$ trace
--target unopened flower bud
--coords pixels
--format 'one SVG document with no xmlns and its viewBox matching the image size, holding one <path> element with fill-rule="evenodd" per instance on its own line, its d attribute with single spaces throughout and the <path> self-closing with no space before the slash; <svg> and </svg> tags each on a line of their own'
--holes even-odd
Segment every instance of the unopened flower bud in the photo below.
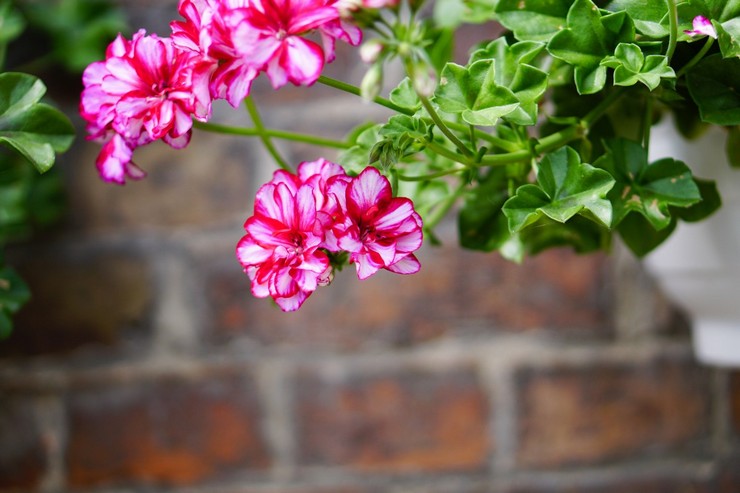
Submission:
<svg viewBox="0 0 740 493">
<path fill-rule="evenodd" d="M 366 63 L 369 64 L 376 62 L 385 47 L 382 41 L 375 39 L 370 39 L 361 45 L 359 51 L 360 58 Z"/>
<path fill-rule="evenodd" d="M 371 101 L 379 95 L 383 80 L 383 71 L 382 64 L 375 63 L 368 70 L 362 80 L 360 86 L 360 90 L 362 98 L 368 101 Z"/>
</svg>

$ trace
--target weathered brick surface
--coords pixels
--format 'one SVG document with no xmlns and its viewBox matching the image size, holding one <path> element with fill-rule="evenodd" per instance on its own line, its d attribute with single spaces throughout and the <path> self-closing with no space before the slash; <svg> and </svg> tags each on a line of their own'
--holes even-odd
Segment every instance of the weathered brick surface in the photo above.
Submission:
<svg viewBox="0 0 740 493">
<path fill-rule="evenodd" d="M 566 250 L 553 251 L 519 265 L 504 260 L 497 255 L 460 251 L 458 247 L 449 246 L 441 248 L 425 248 L 420 255 L 422 270 L 417 274 L 406 277 L 382 271 L 366 281 L 358 281 L 352 265 L 338 274 L 330 287 L 317 289 L 297 313 L 283 314 L 269 301 L 253 298 L 249 291 L 249 280 L 234 259 L 231 263 L 221 262 L 208 269 L 205 292 L 212 310 L 208 337 L 214 342 L 223 342 L 238 336 L 245 336 L 266 345 L 286 345 L 356 349 L 365 346 L 403 346 L 450 334 L 508 331 L 550 331 L 573 336 L 602 337 L 611 334 L 610 312 L 605 292 L 610 286 L 602 256 L 580 257 Z"/>
<path fill-rule="evenodd" d="M 735 371 L 730 374 L 729 396 L 730 414 L 730 418 L 731 426 L 734 432 L 734 436 L 738 439 L 740 439 L 740 371 Z"/>
<path fill-rule="evenodd" d="M 155 296 L 150 269 L 146 259 L 136 252 L 119 250 L 99 250 L 91 252 L 72 252 L 57 244 L 56 249 L 43 250 L 31 248 L 16 266 L 32 290 L 32 300 L 17 314 L 15 331 L 7 341 L 0 341 L 0 355 L 63 353 L 85 345 L 94 344 L 110 346 L 116 344 L 129 329 L 142 326 L 147 318 Z"/>
<path fill-rule="evenodd" d="M 667 477 L 644 479 L 623 478 L 600 481 L 596 482 L 592 481 L 588 482 L 582 481 L 580 485 L 577 481 L 567 484 L 554 486 L 520 487 L 512 489 L 506 493 L 624 493 L 628 492 L 643 493 L 716 493 L 709 481 L 696 479 Z"/>
<path fill-rule="evenodd" d="M 165 377 L 142 381 L 85 388 L 74 391 L 69 397 L 69 433 L 67 457 L 67 472 L 70 483 L 74 488 L 106 484 L 158 484 L 181 485 L 195 483 L 218 475 L 238 472 L 263 471 L 270 465 L 270 459 L 260 427 L 261 414 L 254 382 L 238 373 L 219 373 L 196 379 Z"/>
<path fill-rule="evenodd" d="M 69 184 L 71 208 L 71 221 L 74 227 L 85 230 L 113 231 L 182 228 L 196 225 L 211 227 L 233 222 L 245 215 L 251 200 L 251 174 L 254 167 L 261 165 L 251 153 L 248 141 L 235 137 L 211 135 L 205 132 L 195 132 L 189 147 L 177 151 L 159 141 L 137 149 L 134 156 L 135 162 L 149 174 L 144 180 L 128 182 L 125 186 L 118 186 L 101 181 L 94 164 L 101 146 L 94 143 L 80 143 L 63 164 L 69 176 Z"/>
<path fill-rule="evenodd" d="M 521 468 L 550 468 L 581 464 L 594 464 L 612 460 L 637 460 L 641 457 L 659 454 L 675 455 L 692 450 L 693 445 L 707 445 L 710 417 L 708 372 L 691 364 L 674 361 L 656 361 L 640 365 L 599 364 L 583 367 L 568 366 L 540 369 L 523 369 L 517 376 L 519 450 L 516 457 Z"/>
<path fill-rule="evenodd" d="M 33 402 L 26 396 L 14 393 L 0 392 L 0 491 L 30 491 L 38 487 L 45 474 L 47 463 L 47 439 L 43 434 L 36 420 Z"/>
<path fill-rule="evenodd" d="M 295 404 L 301 465 L 346 466 L 354 470 L 384 472 L 456 471 L 477 470 L 485 466 L 494 445 L 489 438 L 487 401 L 475 374 L 465 369 L 436 372 L 408 369 L 342 376 L 324 374 L 309 370 L 302 371 L 295 388 Z"/>
</svg>

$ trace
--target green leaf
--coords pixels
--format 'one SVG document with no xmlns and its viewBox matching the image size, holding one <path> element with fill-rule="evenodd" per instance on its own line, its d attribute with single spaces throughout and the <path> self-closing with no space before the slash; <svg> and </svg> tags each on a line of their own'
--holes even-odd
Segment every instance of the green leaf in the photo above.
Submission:
<svg viewBox="0 0 740 493">
<path fill-rule="evenodd" d="M 13 269 L 7 266 L 0 264 L 0 339 L 6 338 L 10 333 L 12 329 L 12 320 L 11 316 L 19 310 L 30 298 L 30 292 L 27 285 Z"/>
<path fill-rule="evenodd" d="M 569 0 L 554 1 L 550 0 L 499 0 L 494 9 L 500 23 L 514 32 L 515 37 L 519 40 L 547 41 L 554 35 L 565 27 L 569 7 L 573 2 Z"/>
<path fill-rule="evenodd" d="M 509 46 L 505 38 L 499 38 L 485 47 L 474 52 L 471 57 L 471 62 L 489 59 L 493 60 L 495 65 L 495 71 L 494 75 L 496 84 L 509 88 L 517 98 L 520 104 L 515 110 L 503 117 L 508 121 L 522 125 L 533 125 L 537 122 L 538 102 L 548 87 L 548 73 L 530 64 L 544 49 L 544 44 L 531 41 L 522 41 Z"/>
<path fill-rule="evenodd" d="M 618 225 L 631 212 L 637 212 L 646 218 L 656 231 L 669 226 L 672 220 L 669 206 L 687 207 L 700 201 L 701 197 L 699 190 L 691 175 L 690 169 L 682 162 L 668 157 L 648 164 L 646 151 L 639 143 L 624 139 L 614 139 L 606 142 L 607 153 L 597 160 L 593 165 L 607 171 L 617 182 L 608 196 L 612 204 L 613 212 L 613 226 Z"/>
<path fill-rule="evenodd" d="M 519 101 L 510 89 L 496 84 L 495 79 L 495 67 L 492 60 L 481 60 L 471 64 L 468 68 L 449 62 L 442 71 L 439 85 L 436 91 L 434 100 L 439 106 L 442 111 L 454 114 L 461 114 L 463 120 L 472 125 L 492 126 L 496 124 L 499 118 L 512 112 L 519 106 Z"/>
<path fill-rule="evenodd" d="M 1 3 L 0 6 L 0 44 L 6 44 L 15 39 L 23 32 L 26 26 L 26 22 L 20 12 L 12 6 L 12 3 L 8 0 Z"/>
<path fill-rule="evenodd" d="M 740 0 L 689 0 L 690 6 L 698 10 L 699 14 L 711 19 L 712 19 L 722 22 L 740 16 Z"/>
<path fill-rule="evenodd" d="M 724 58 L 736 57 L 740 56 L 740 17 L 729 20 L 723 23 L 713 21 L 713 24 L 717 32 L 720 50 Z"/>
<path fill-rule="evenodd" d="M 670 32 L 668 16 L 668 5 L 665 1 L 635 0 L 614 0 L 607 5 L 606 9 L 613 12 L 624 11 L 632 18 L 636 29 L 640 33 L 653 38 L 664 38 L 669 36 Z"/>
<path fill-rule="evenodd" d="M 704 59 L 691 69 L 687 75 L 687 82 L 690 95 L 699 108 L 702 121 L 727 126 L 740 124 L 740 57 L 724 58 L 719 54 L 715 54 Z"/>
<path fill-rule="evenodd" d="M 416 111 L 421 107 L 421 103 L 417 94 L 409 78 L 405 77 L 398 86 L 390 91 L 389 98 L 393 103 L 401 107 Z"/>
<path fill-rule="evenodd" d="M 671 206 L 671 214 L 677 218 L 687 222 L 698 222 L 703 220 L 718 210 L 722 204 L 722 200 L 715 181 L 693 178 L 699 190 L 701 197 L 701 201 L 687 207 L 676 208 Z"/>
<path fill-rule="evenodd" d="M 464 204 L 458 215 L 458 229 L 460 245 L 465 248 L 490 252 L 498 249 L 510 238 L 511 234 L 507 226 L 507 219 L 502 213 L 502 207 L 508 196 L 506 192 L 506 174 L 504 168 L 495 168 L 490 170 L 489 175 L 466 194 Z"/>
<path fill-rule="evenodd" d="M 646 218 L 639 214 L 629 214 L 621 221 L 617 227 L 617 231 L 625 244 L 638 257 L 643 257 L 653 250 L 666 240 L 672 233 L 675 229 L 677 223 L 675 219 L 671 220 L 668 225 L 660 230 L 656 230 Z"/>
<path fill-rule="evenodd" d="M 518 188 L 516 194 L 505 203 L 503 209 L 509 221 L 509 227 L 512 232 L 517 232 L 545 216 L 563 224 L 578 213 L 594 219 L 608 227 L 612 221 L 612 211 L 610 202 L 605 198 L 607 193 L 614 185 L 614 179 L 605 171 L 581 162 L 577 153 L 571 147 L 563 147 L 547 155 L 542 159 L 537 177 L 538 185 L 527 184 Z"/>
<path fill-rule="evenodd" d="M 30 25 L 38 28 L 50 36 L 52 50 L 51 55 L 55 61 L 74 73 L 80 72 L 89 64 L 103 57 L 107 45 L 119 33 L 129 31 L 123 9 L 108 0 L 58 0 L 41 2 L 24 2 L 24 10 Z"/>
<path fill-rule="evenodd" d="M 616 48 L 614 56 L 606 57 L 601 64 L 614 69 L 614 85 L 630 86 L 640 82 L 647 86 L 651 91 L 657 88 L 663 78 L 675 78 L 675 73 L 668 63 L 668 59 L 663 55 L 649 55 L 645 58 L 640 47 L 631 43 L 620 43 Z"/>
<path fill-rule="evenodd" d="M 611 55 L 618 43 L 634 41 L 634 26 L 629 16 L 623 11 L 602 16 L 601 12 L 591 0 L 576 0 L 569 10 L 567 18 L 567 27 L 554 35 L 547 45 L 547 49 L 553 56 L 575 66 L 574 75 L 577 90 L 581 94 L 591 94 L 600 91 L 606 83 L 606 67 L 601 64 L 602 60 Z"/>
<path fill-rule="evenodd" d="M 39 172 L 45 172 L 54 164 L 55 152 L 63 152 L 70 146 L 74 137 L 74 127 L 63 113 L 39 101 L 47 89 L 40 80 L 30 75 L 17 73 L 0 73 L 0 143 L 18 152 L 31 162 Z"/>
</svg>

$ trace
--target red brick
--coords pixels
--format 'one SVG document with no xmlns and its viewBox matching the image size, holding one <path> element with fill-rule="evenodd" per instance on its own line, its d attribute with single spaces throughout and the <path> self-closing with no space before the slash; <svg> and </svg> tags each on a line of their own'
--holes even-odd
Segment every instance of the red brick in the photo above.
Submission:
<svg viewBox="0 0 740 493">
<path fill-rule="evenodd" d="M 71 220 L 73 226 L 82 230 L 107 231 L 166 229 L 199 226 L 212 227 L 216 225 L 231 224 L 246 212 L 250 203 L 251 177 L 253 167 L 264 165 L 249 155 L 247 142 L 241 137 L 215 135 L 196 130 L 189 147 L 177 150 L 159 142 L 137 149 L 134 155 L 135 162 L 149 174 L 145 179 L 128 183 L 123 187 L 103 182 L 98 175 L 94 162 L 101 146 L 92 143 L 78 144 L 66 159 L 75 163 L 72 170 L 62 162 L 69 176 Z"/>
<path fill-rule="evenodd" d="M 489 439 L 487 402 L 476 377 L 471 371 L 460 369 L 454 371 L 434 373 L 418 370 L 401 370 L 346 376 L 339 379 L 308 370 L 302 372 L 295 385 L 300 461 L 306 465 L 345 466 L 354 470 L 384 472 L 451 471 L 474 470 L 484 467 L 492 445 Z"/>
<path fill-rule="evenodd" d="M 33 491 L 38 487 L 47 467 L 47 441 L 34 417 L 35 412 L 33 403 L 22 395 L 0 392 L 0 491 Z"/>
<path fill-rule="evenodd" d="M 715 493 L 708 481 L 696 479 L 669 477 L 661 477 L 642 479 L 636 479 L 625 477 L 613 480 L 582 482 L 574 481 L 555 486 L 517 487 L 510 490 L 505 493 L 628 493 Z"/>
<path fill-rule="evenodd" d="M 296 313 L 283 314 L 268 300 L 253 298 L 249 291 L 249 280 L 235 260 L 227 265 L 212 266 L 207 276 L 206 293 L 212 310 L 210 338 L 214 341 L 227 341 L 234 337 L 246 336 L 268 346 L 272 344 L 353 349 L 368 345 L 405 345 L 429 340 L 440 336 L 474 332 L 539 330 L 556 332 L 566 335 L 603 336 L 610 334 L 611 324 L 605 286 L 609 285 L 604 256 L 578 256 L 565 250 L 547 252 L 520 265 L 503 260 L 496 254 L 486 254 L 464 251 L 455 245 L 441 248 L 425 248 L 421 255 L 422 269 L 417 275 L 405 276 L 382 272 L 365 281 L 358 281 L 352 265 L 337 274 L 331 286 L 317 290 Z"/>
<path fill-rule="evenodd" d="M 145 260 L 134 253 L 121 251 L 99 251 L 95 253 L 72 253 L 59 246 L 45 250 L 32 249 L 16 266 L 32 290 L 32 300 L 17 314 L 14 333 L 8 340 L 0 342 L 0 355 L 15 354 L 30 355 L 67 352 L 87 344 L 115 345 L 129 329 L 142 325 L 149 312 L 153 296 L 151 273 Z"/>
<path fill-rule="evenodd" d="M 735 371 L 730 374 L 730 390 L 729 394 L 730 410 L 730 419 L 732 428 L 736 437 L 740 439 L 740 371 Z"/>
<path fill-rule="evenodd" d="M 260 412 L 253 381 L 237 374 L 223 373 L 199 379 L 185 379 L 168 376 L 146 381 L 77 390 L 69 398 L 69 447 L 67 455 L 69 484 L 76 487 L 104 484 L 159 484 L 182 485 L 196 483 L 221 474 L 239 471 L 261 471 L 269 466 L 270 461 L 260 429 Z"/>
<path fill-rule="evenodd" d="M 519 419 L 518 429 L 519 439 L 518 462 L 521 467 L 548 468 L 579 464 L 593 464 L 623 459 L 636 460 L 640 457 L 693 451 L 706 445 L 709 437 L 708 424 L 710 419 L 708 371 L 685 363 L 665 361 L 633 366 L 606 363 L 580 367 L 562 367 L 522 370 L 517 376 Z"/>
</svg>

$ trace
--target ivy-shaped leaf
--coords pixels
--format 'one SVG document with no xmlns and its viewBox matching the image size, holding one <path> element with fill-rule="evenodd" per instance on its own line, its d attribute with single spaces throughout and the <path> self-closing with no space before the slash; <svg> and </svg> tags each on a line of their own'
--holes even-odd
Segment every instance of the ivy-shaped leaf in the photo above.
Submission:
<svg viewBox="0 0 740 493">
<path fill-rule="evenodd" d="M 449 62 L 442 71 L 439 85 L 436 91 L 434 100 L 439 106 L 442 111 L 454 114 L 460 114 L 463 120 L 471 125 L 492 126 L 496 124 L 499 118 L 512 112 L 519 106 L 519 101 L 510 89 L 499 85 L 495 81 L 495 67 L 492 60 L 482 60 L 472 63 L 468 68 Z"/>
<path fill-rule="evenodd" d="M 594 219 L 608 227 L 612 221 L 612 210 L 610 202 L 605 198 L 607 193 L 614 185 L 614 179 L 605 171 L 581 162 L 577 153 L 571 147 L 563 147 L 547 155 L 542 159 L 537 176 L 538 185 L 530 184 L 523 185 L 517 189 L 516 194 L 505 203 L 503 209 L 509 221 L 509 227 L 512 232 L 517 232 L 530 225 L 545 216 L 563 224 L 578 213 Z"/>
<path fill-rule="evenodd" d="M 554 35 L 547 45 L 548 50 L 553 56 L 575 66 L 574 75 L 577 90 L 581 94 L 592 94 L 602 89 L 606 82 L 606 67 L 601 64 L 603 59 L 613 54 L 618 42 L 633 42 L 635 35 L 634 25 L 628 14 L 624 11 L 603 15 L 596 5 L 590 0 L 576 0 L 569 10 L 567 18 L 567 28 Z"/>
<path fill-rule="evenodd" d="M 518 99 L 520 106 L 510 113 L 503 117 L 508 121 L 521 125 L 533 125 L 537 122 L 538 102 L 548 87 L 548 73 L 530 64 L 544 49 L 544 44 L 532 41 L 522 41 L 509 46 L 505 38 L 499 38 L 485 47 L 474 52 L 471 57 L 471 62 L 487 59 L 494 59 L 495 69 L 495 82 L 499 85 L 508 87 Z"/>
<path fill-rule="evenodd" d="M 401 107 L 416 111 L 421 107 L 421 103 L 417 94 L 413 87 L 409 78 L 405 77 L 398 86 L 391 90 L 389 97 L 390 101 Z"/>
<path fill-rule="evenodd" d="M 513 32 L 516 38 L 520 40 L 548 41 L 554 35 L 565 27 L 568 10 L 573 2 L 569 0 L 556 1 L 548 0 L 499 0 L 495 8 L 495 12 L 500 23 Z"/>
<path fill-rule="evenodd" d="M 632 211 L 639 213 L 647 219 L 655 230 L 660 230 L 670 225 L 672 219 L 669 206 L 686 207 L 701 201 L 701 195 L 687 165 L 671 158 L 661 159 L 649 164 L 646 151 L 639 143 L 624 139 L 606 141 L 607 153 L 597 160 L 594 165 L 609 172 L 616 180 L 616 184 L 609 194 L 613 210 L 613 226 L 617 225 Z"/>
<path fill-rule="evenodd" d="M 601 64 L 614 69 L 614 85 L 630 86 L 640 82 L 647 86 L 651 91 L 657 88 L 662 78 L 675 78 L 675 72 L 668 64 L 668 58 L 663 55 L 649 55 L 645 57 L 640 47 L 631 43 L 620 43 L 616 48 L 614 56 L 606 57 Z"/>
<path fill-rule="evenodd" d="M 664 1 L 628 0 L 614 0 L 606 6 L 607 10 L 614 12 L 623 11 L 627 12 L 632 19 L 637 31 L 652 38 L 658 39 L 668 37 L 670 34 L 668 15 L 668 4 Z"/>
<path fill-rule="evenodd" d="M 74 129 L 71 123 L 63 113 L 39 101 L 46 91 L 44 84 L 37 78 L 30 75 L 18 73 L 0 73 L 0 143 L 18 152 L 33 164 L 40 173 L 46 171 L 54 164 L 55 152 L 63 152 L 70 146 L 74 137 Z"/>
<path fill-rule="evenodd" d="M 464 248 L 489 252 L 499 249 L 511 235 L 508 229 L 506 217 L 502 213 L 502 206 L 508 197 L 505 186 L 507 181 L 506 170 L 502 167 L 490 169 L 487 176 L 483 179 L 473 188 L 466 193 L 464 203 L 458 215 L 458 228 L 460 245 Z"/>
<path fill-rule="evenodd" d="M 713 23 L 717 32 L 720 50 L 724 58 L 736 57 L 740 57 L 740 17 L 737 17 L 722 23 L 713 20 Z"/>
<path fill-rule="evenodd" d="M 718 53 L 705 58 L 690 70 L 687 75 L 687 83 L 690 95 L 699 108 L 701 119 L 705 122 L 728 126 L 740 124 L 740 57 L 724 58 Z"/>
</svg>

